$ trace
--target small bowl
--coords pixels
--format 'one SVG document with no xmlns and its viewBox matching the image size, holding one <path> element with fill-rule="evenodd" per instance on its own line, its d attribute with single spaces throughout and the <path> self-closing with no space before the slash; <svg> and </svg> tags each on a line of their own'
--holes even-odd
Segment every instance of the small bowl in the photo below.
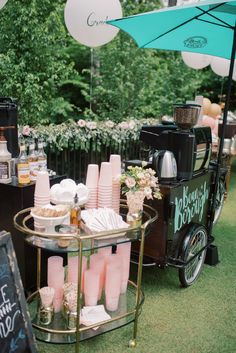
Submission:
<svg viewBox="0 0 236 353">
<path fill-rule="evenodd" d="M 55 233 L 55 226 L 62 224 L 65 219 L 69 216 L 69 212 L 68 211 L 65 215 L 56 217 L 49 217 L 39 216 L 33 213 L 33 211 L 31 211 L 31 214 L 35 221 L 39 224 L 45 227 L 45 233 Z M 46 205 L 47 206 L 43 206 L 43 208 L 49 208 L 53 209 L 54 208 L 58 210 L 58 206 Z"/>
</svg>

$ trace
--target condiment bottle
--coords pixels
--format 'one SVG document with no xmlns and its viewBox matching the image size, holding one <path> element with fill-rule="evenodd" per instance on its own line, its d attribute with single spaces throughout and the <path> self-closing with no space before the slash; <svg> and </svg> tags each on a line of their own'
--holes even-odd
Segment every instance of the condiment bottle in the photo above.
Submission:
<svg viewBox="0 0 236 353">
<path fill-rule="evenodd" d="M 42 140 L 41 139 L 38 143 L 38 154 L 37 152 L 38 160 L 38 170 L 47 170 L 47 156 L 45 152 L 44 151 L 44 145 Z"/>
<path fill-rule="evenodd" d="M 20 144 L 20 152 L 17 163 L 17 169 L 18 183 L 24 185 L 30 183 L 30 172 L 28 158 L 26 152 L 26 147 L 24 143 Z"/>
<path fill-rule="evenodd" d="M 4 135 L 3 131 L 7 128 L 4 127 L 0 127 L 0 183 L 5 183 L 3 184 L 11 183 L 12 180 L 11 175 L 11 161 L 12 157 L 10 152 L 8 151 L 7 146 L 7 142 L 4 136 Z"/>
<path fill-rule="evenodd" d="M 70 217 L 70 224 L 73 225 L 77 226 L 78 228 L 80 227 L 81 219 L 81 209 L 79 205 L 78 195 L 76 194 L 74 198 L 74 202 L 72 208 L 71 206 Z"/>
<path fill-rule="evenodd" d="M 30 174 L 30 179 L 31 181 L 35 181 L 37 177 L 38 167 L 38 158 L 37 154 L 35 150 L 35 143 L 32 141 L 31 140 L 29 147 L 29 153 L 28 158 Z"/>
</svg>

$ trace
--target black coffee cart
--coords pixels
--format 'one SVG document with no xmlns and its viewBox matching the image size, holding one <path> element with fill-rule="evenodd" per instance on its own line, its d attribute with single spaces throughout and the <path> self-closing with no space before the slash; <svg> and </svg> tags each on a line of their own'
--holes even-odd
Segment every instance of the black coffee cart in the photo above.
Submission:
<svg viewBox="0 0 236 353">
<path fill-rule="evenodd" d="M 212 228 L 218 219 L 224 202 L 226 168 L 220 167 L 219 179 L 216 196 L 214 200 L 217 167 L 217 161 L 211 160 L 211 131 L 209 127 L 191 127 L 188 129 L 182 124 L 162 124 L 154 126 L 142 126 L 140 138 L 149 148 L 149 160 L 147 166 L 155 169 L 159 178 L 160 188 L 162 195 L 162 200 L 151 200 L 151 205 L 158 211 L 159 221 L 151 230 L 145 241 L 144 254 L 147 266 L 156 265 L 161 267 L 170 266 L 178 268 L 180 283 L 185 287 L 191 285 L 199 276 L 205 261 L 211 265 L 215 265 L 218 261 L 217 249 L 213 244 Z M 174 156 L 165 159 L 163 151 L 156 157 L 157 150 L 166 150 Z M 139 165 L 142 161 L 127 161 L 125 165 Z M 176 175 L 171 174 L 175 169 L 172 158 L 176 164 Z M 138 244 L 134 248 L 134 257 L 138 249 Z M 185 105 L 188 110 L 192 108 Z"/>
</svg>

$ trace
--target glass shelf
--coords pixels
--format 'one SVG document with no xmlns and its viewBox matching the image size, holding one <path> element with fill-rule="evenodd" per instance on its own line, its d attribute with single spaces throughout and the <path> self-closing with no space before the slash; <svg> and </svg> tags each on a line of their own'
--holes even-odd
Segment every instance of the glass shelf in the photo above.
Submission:
<svg viewBox="0 0 236 353">
<path fill-rule="evenodd" d="M 28 298 L 28 304 L 35 335 L 37 339 L 45 342 L 56 343 L 76 343 L 76 335 L 75 330 L 68 330 L 66 316 L 62 312 L 54 314 L 53 320 L 50 325 L 42 325 L 39 320 L 37 309 L 39 305 L 39 299 L 37 291 L 34 297 L 32 296 Z M 134 321 L 135 317 L 136 295 L 137 287 L 134 283 L 129 281 L 127 292 L 124 294 L 120 295 L 119 306 L 116 312 L 111 312 L 107 311 L 111 317 L 110 321 L 104 324 L 98 324 L 96 330 L 82 325 L 80 327 L 80 341 L 88 339 L 126 325 Z M 141 290 L 139 306 L 140 308 L 144 301 L 144 296 Z M 104 304 L 104 296 L 101 300 L 98 304 Z"/>
<path fill-rule="evenodd" d="M 86 225 L 84 229 L 80 229 L 80 233 L 76 234 L 63 234 L 56 233 L 48 234 L 35 231 L 34 232 L 33 219 L 30 214 L 31 208 L 26 209 L 19 212 L 15 215 L 14 220 L 15 227 L 23 233 L 25 234 L 25 241 L 35 247 L 61 253 L 74 252 L 78 252 L 81 245 L 82 247 L 82 251 L 90 251 L 91 249 L 95 249 L 113 245 L 114 244 L 130 241 L 135 241 L 141 239 L 142 227 L 145 227 L 145 234 L 148 233 L 146 228 L 158 218 L 155 210 L 144 204 L 142 226 L 119 229 L 120 230 L 112 230 L 95 234 L 89 233 L 86 229 Z M 121 214 L 124 219 L 127 212 L 127 206 L 121 203 Z M 59 242 L 61 239 L 66 240 L 68 244 L 64 247 L 59 246 Z"/>
</svg>

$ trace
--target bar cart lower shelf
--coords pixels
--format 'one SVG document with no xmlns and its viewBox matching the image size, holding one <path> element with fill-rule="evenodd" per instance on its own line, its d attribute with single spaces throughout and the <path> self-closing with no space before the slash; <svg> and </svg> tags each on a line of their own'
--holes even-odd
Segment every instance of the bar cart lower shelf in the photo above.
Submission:
<svg viewBox="0 0 236 353">
<path fill-rule="evenodd" d="M 31 209 L 26 209 L 17 213 L 14 218 L 14 224 L 16 228 L 26 235 L 24 240 L 37 249 L 37 290 L 28 297 L 27 300 L 35 335 L 38 340 L 50 343 L 59 344 L 66 344 L 75 343 L 75 353 L 79 352 L 79 342 L 116 329 L 131 323 L 134 325 L 133 332 L 133 336 L 129 343 L 129 347 L 135 347 L 137 334 L 138 320 L 144 300 L 144 294 L 141 287 L 144 241 L 150 227 L 157 219 L 157 211 L 148 205 L 144 205 L 142 224 L 126 228 L 93 234 L 86 234 L 82 231 L 76 234 L 42 233 L 34 231 L 32 224 L 32 218 L 30 214 Z M 136 282 L 128 281 L 128 287 L 126 293 L 120 295 L 118 310 L 113 312 L 107 311 L 111 318 L 107 320 L 89 326 L 85 326 L 80 323 L 80 315 L 77 315 L 75 328 L 68 330 L 66 314 L 63 309 L 60 313 L 55 313 L 50 324 L 44 326 L 39 319 L 39 312 L 40 302 L 39 291 L 41 283 L 41 249 L 45 249 L 60 253 L 77 253 L 79 257 L 79 268 L 82 269 L 82 255 L 86 253 L 89 256 L 98 249 L 107 246 L 115 245 L 135 241 L 140 242 L 140 247 Z M 79 312 L 78 308 L 83 308 L 83 301 L 81 291 L 81 269 L 78 274 L 77 301 L 77 312 Z M 64 249 L 57 248 L 57 242 L 62 239 L 70 242 L 70 245 Z M 126 202 L 122 200 L 120 206 L 122 216 L 125 216 L 128 210 Z M 98 305 L 105 303 L 104 293 Z"/>
<path fill-rule="evenodd" d="M 29 310 L 32 320 L 32 324 L 36 338 L 41 341 L 57 344 L 74 343 L 76 342 L 76 330 L 68 330 L 66 319 L 62 312 L 55 314 L 52 322 L 50 325 L 44 326 L 40 324 L 38 314 L 39 299 L 38 292 L 34 292 L 28 299 Z M 136 297 L 137 285 L 129 280 L 129 282 L 127 293 L 121 295 L 120 297 L 118 310 L 114 312 L 108 312 L 111 318 L 107 323 L 102 322 L 94 329 L 81 325 L 80 330 L 80 341 L 82 341 L 113 330 L 131 323 L 135 320 L 136 302 Z M 144 295 L 141 289 L 140 292 L 139 313 L 140 315 L 141 307 L 144 301 Z M 102 304 L 104 302 L 103 297 L 98 304 Z"/>
</svg>

